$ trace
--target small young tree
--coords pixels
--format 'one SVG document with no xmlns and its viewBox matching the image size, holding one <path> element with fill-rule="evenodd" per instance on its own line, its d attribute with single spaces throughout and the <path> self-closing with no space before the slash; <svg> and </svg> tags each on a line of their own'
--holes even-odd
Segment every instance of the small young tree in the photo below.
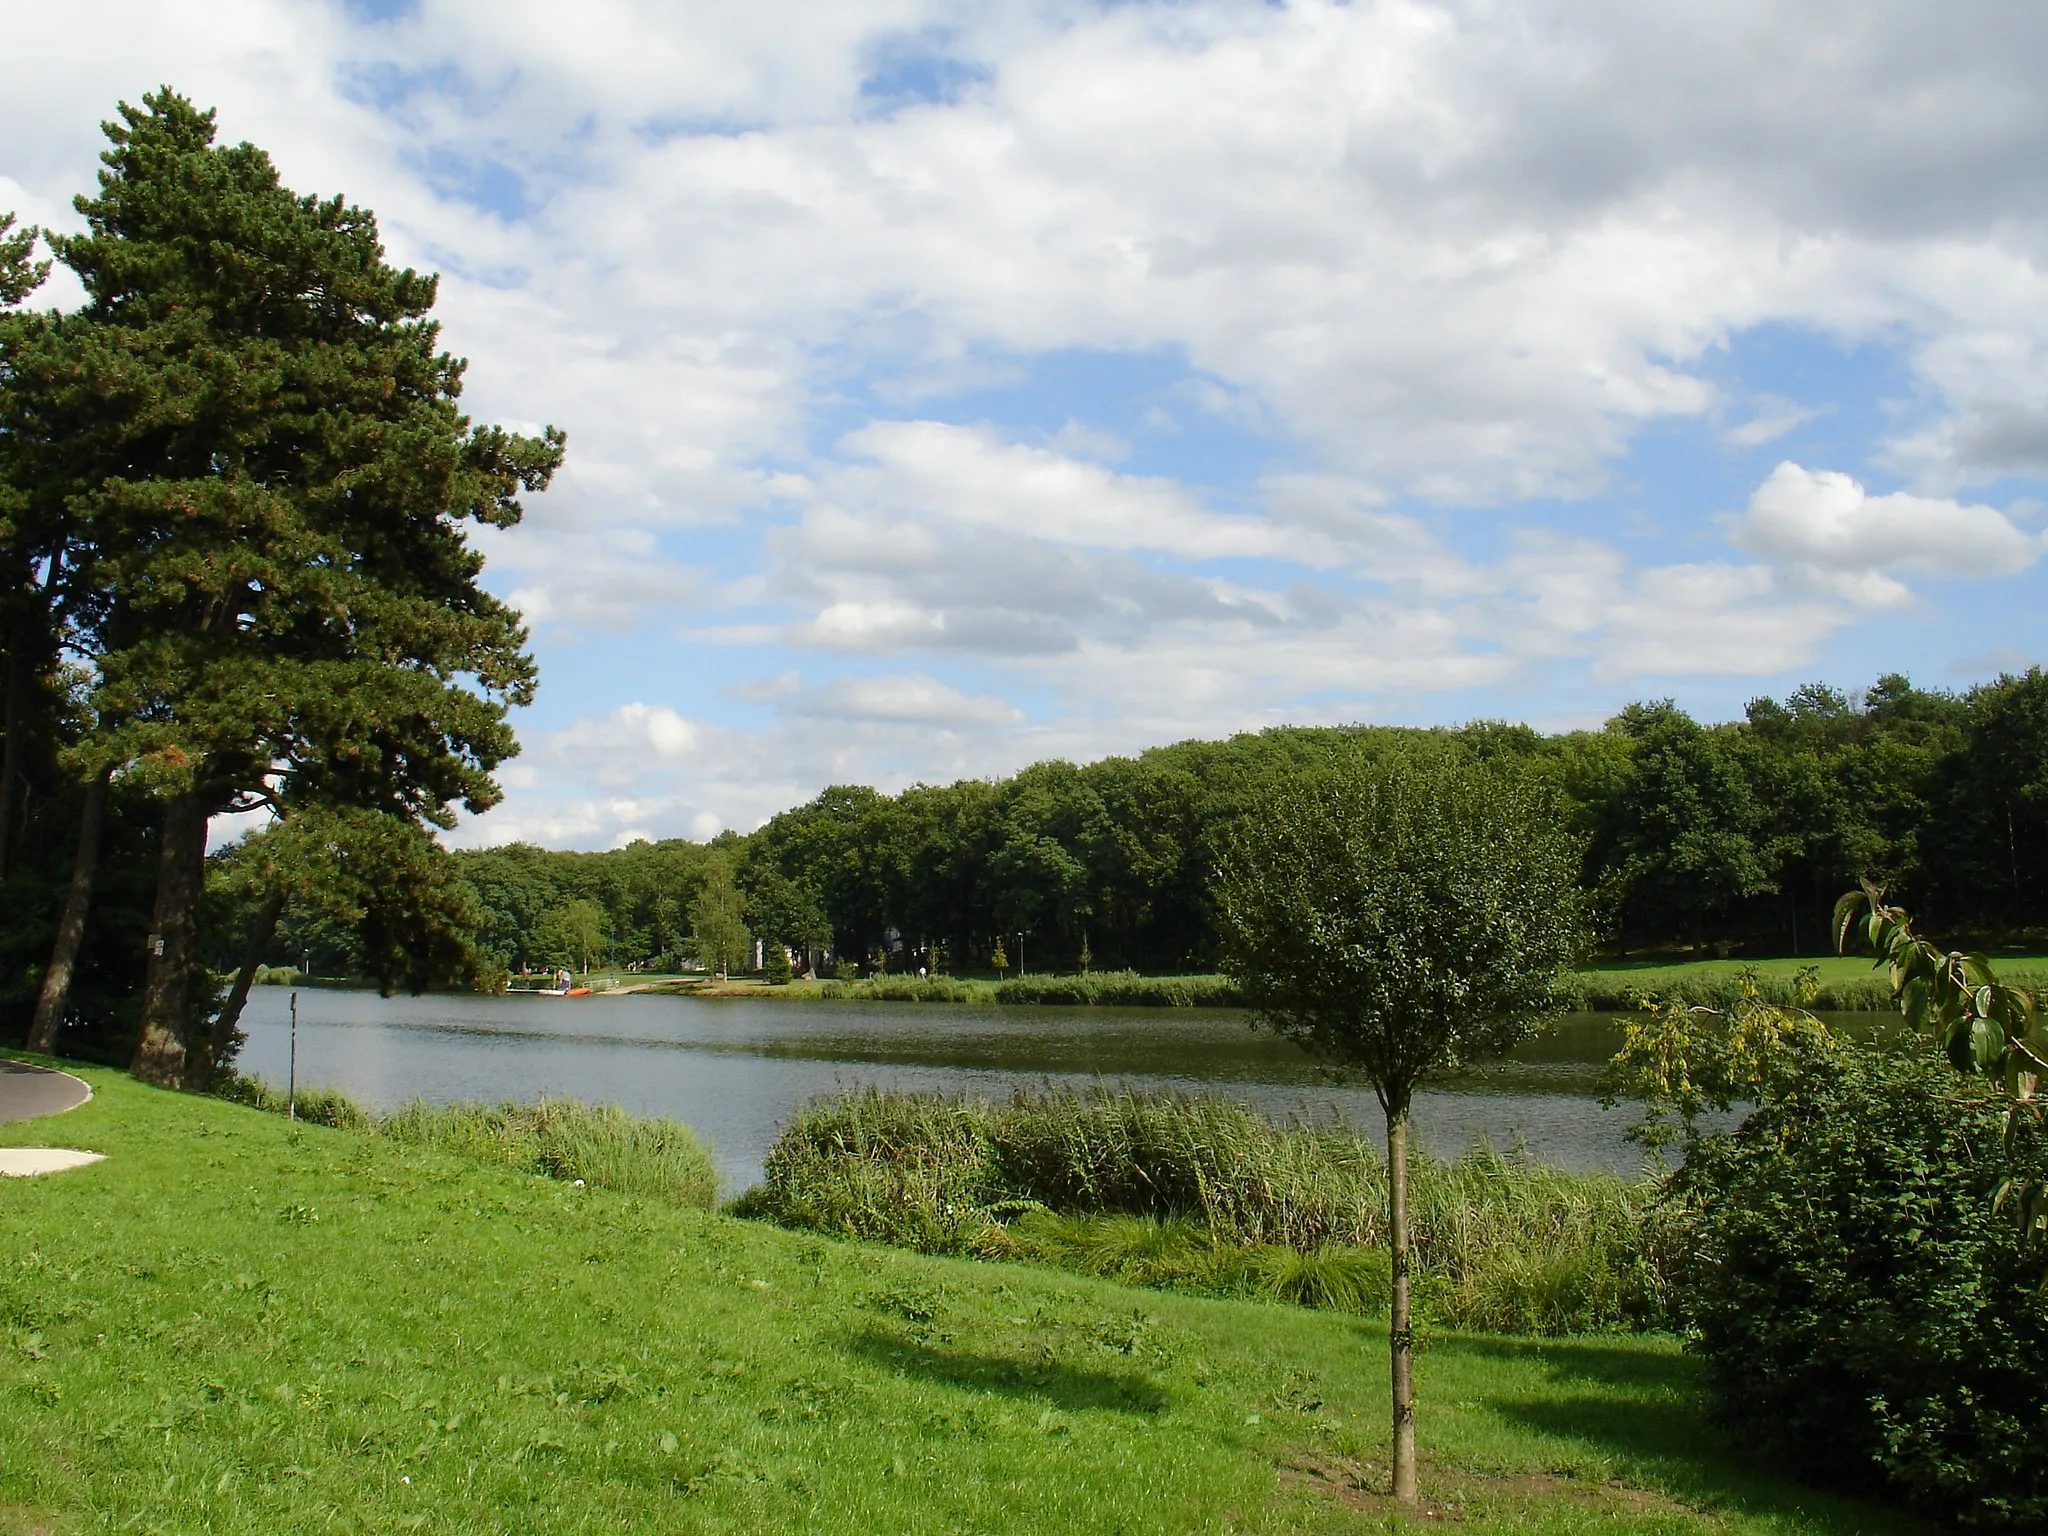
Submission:
<svg viewBox="0 0 2048 1536">
<path fill-rule="evenodd" d="M 791 983 L 793 974 L 791 960 L 787 947 L 781 941 L 771 941 L 765 946 L 764 963 L 765 976 L 770 985 L 787 985 Z"/>
<path fill-rule="evenodd" d="M 753 938 L 746 926 L 743 900 L 735 884 L 732 867 L 724 857 L 714 857 L 707 862 L 698 895 L 690 905 L 688 914 L 692 926 L 694 955 L 700 964 L 724 978 L 743 965 Z"/>
<path fill-rule="evenodd" d="M 1001 978 L 1009 966 L 1009 961 L 1003 939 L 998 935 L 991 958 L 991 964 Z"/>
<path fill-rule="evenodd" d="M 1414 1090 L 1425 1075 L 1513 1048 L 1559 1007 L 1559 978 L 1584 949 L 1586 903 L 1578 882 L 1582 850 L 1554 793 L 1506 768 L 1423 759 L 1285 781 L 1260 800 L 1229 842 L 1214 885 L 1226 966 L 1263 1023 L 1316 1053 L 1360 1072 L 1373 1087 L 1386 1115 L 1392 1291 L 1390 1337 L 1395 1497 L 1406 1503 L 1416 1499 L 1407 1197 L 1408 1128 Z"/>
</svg>

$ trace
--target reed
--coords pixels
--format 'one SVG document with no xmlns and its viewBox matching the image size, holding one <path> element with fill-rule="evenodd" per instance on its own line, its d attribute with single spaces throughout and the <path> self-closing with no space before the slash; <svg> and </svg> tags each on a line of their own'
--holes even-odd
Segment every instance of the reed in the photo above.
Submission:
<svg viewBox="0 0 2048 1536">
<path fill-rule="evenodd" d="M 288 1098 L 285 1090 L 256 1075 L 231 1073 L 215 1091 L 217 1096 L 282 1116 L 295 1103 L 295 1118 L 311 1123 L 350 1131 L 373 1131 L 377 1125 L 377 1117 L 340 1090 L 322 1087 L 310 1087 L 298 1091 L 294 1100 Z"/>
<path fill-rule="evenodd" d="M 1243 999 L 1228 978 L 1214 975 L 1144 976 L 1127 970 L 1064 975 L 1030 974 L 996 982 L 945 977 L 878 976 L 856 981 L 829 981 L 821 984 L 821 997 L 854 1001 L 955 1003 L 1012 1006 L 1241 1007 Z"/>
<path fill-rule="evenodd" d="M 1140 1284 L 1282 1297 L 1366 1312 L 1384 1305 L 1386 1167 L 1372 1146 L 1348 1128 L 1329 1122 L 1273 1124 L 1241 1104 L 1213 1097 L 1109 1090 L 1021 1092 L 1006 1103 L 869 1090 L 814 1100 L 779 1136 L 766 1162 L 766 1178 L 736 1209 L 796 1227 L 934 1252 L 1029 1260 Z M 1411 1178 L 1415 1250 L 1424 1298 L 1447 1326 L 1553 1334 L 1662 1326 L 1666 1318 L 1664 1265 L 1648 1185 L 1541 1168 L 1520 1157 L 1481 1147 L 1450 1163 L 1418 1158 Z"/>
<path fill-rule="evenodd" d="M 313 1088 L 297 1093 L 297 1116 L 308 1122 L 375 1135 L 537 1175 L 708 1210 L 718 1203 L 718 1175 L 711 1156 L 687 1125 L 672 1119 L 632 1116 L 612 1105 L 592 1105 L 572 1100 L 543 1100 L 535 1104 L 462 1102 L 436 1106 L 416 1098 L 389 1116 L 378 1116 L 335 1089 Z M 221 1096 L 281 1115 L 288 1105 L 283 1091 L 258 1076 L 235 1075 L 221 1091 Z"/>
</svg>

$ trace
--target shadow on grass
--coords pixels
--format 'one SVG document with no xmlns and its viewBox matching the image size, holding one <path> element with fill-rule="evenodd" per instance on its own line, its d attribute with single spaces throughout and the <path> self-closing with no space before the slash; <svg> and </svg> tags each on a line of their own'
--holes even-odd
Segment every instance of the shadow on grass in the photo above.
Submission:
<svg viewBox="0 0 2048 1536">
<path fill-rule="evenodd" d="M 1795 1481 L 1797 1470 L 1774 1462 L 1709 1424 L 1699 1364 L 1683 1357 L 1584 1344 L 1498 1338 L 1462 1338 L 1458 1343 L 1465 1354 L 1541 1367 L 1544 1389 L 1522 1396 L 1493 1396 L 1485 1402 L 1500 1418 L 1543 1435 L 1580 1442 L 1615 1456 L 1624 1477 L 1662 1490 L 1690 1504 L 1788 1520 L 1813 1531 L 1852 1535 L 1925 1536 L 1938 1526 L 1876 1504 L 1887 1495 L 1874 1470 L 1865 1486 L 1825 1487 Z"/>
<path fill-rule="evenodd" d="M 1053 1361 L 1030 1361 L 1011 1356 L 933 1345 L 877 1329 L 856 1336 L 845 1345 L 850 1354 L 896 1373 L 958 1388 L 1041 1402 L 1063 1411 L 1104 1410 L 1151 1415 L 1167 1407 L 1168 1394 L 1142 1373 L 1093 1370 Z"/>
</svg>

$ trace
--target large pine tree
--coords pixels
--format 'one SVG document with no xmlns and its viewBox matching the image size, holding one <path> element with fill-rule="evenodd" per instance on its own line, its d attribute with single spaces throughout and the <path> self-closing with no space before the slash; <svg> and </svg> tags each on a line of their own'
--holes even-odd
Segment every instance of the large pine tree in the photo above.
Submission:
<svg viewBox="0 0 2048 1536">
<path fill-rule="evenodd" d="M 83 773 L 102 766 L 150 788 L 162 809 L 156 896 L 134 1070 L 152 1082 L 186 1081 L 188 1049 L 207 1010 L 195 932 L 209 818 L 226 810 L 345 806 L 442 826 L 499 798 L 491 771 L 517 749 L 505 712 L 531 697 L 535 673 L 516 614 L 477 586 L 482 559 L 465 541 L 467 519 L 508 527 L 520 518 L 519 492 L 543 489 L 562 457 L 562 433 L 526 437 L 471 423 L 457 407 L 465 364 L 439 349 L 434 277 L 389 266 L 369 211 L 290 192 L 259 148 L 214 146 L 214 116 L 165 88 L 110 123 L 97 196 L 77 199 L 87 232 L 50 242 L 88 294 L 82 309 L 7 333 L 6 431 L 28 523 L 61 528 L 49 582 L 70 595 L 66 637 L 93 670 L 93 731 L 72 753 Z"/>
</svg>

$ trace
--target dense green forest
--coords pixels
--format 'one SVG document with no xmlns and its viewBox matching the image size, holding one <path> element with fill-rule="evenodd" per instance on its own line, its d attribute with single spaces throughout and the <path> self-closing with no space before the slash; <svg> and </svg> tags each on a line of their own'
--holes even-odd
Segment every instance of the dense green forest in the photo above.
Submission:
<svg viewBox="0 0 2048 1536">
<path fill-rule="evenodd" d="M 1011 967 L 1113 969 L 1201 971 L 1214 963 L 1208 880 L 1224 835 L 1238 817 L 1258 814 L 1270 780 L 1294 770 L 1421 752 L 1519 760 L 1562 786 L 1591 844 L 1585 880 L 1598 894 L 1611 948 L 1809 955 L 1826 951 L 1832 902 L 1866 873 L 1922 912 L 1931 929 L 2001 939 L 2048 926 L 2048 676 L 2035 669 L 1957 694 L 1922 690 L 1889 676 L 1856 697 L 1820 684 L 1751 703 L 1742 722 L 1703 726 L 1668 702 L 1629 705 L 1601 729 L 1546 736 L 1524 726 L 1482 723 L 1451 730 L 1378 727 L 1273 730 L 1217 742 L 1191 741 L 1085 765 L 1043 762 L 1002 780 L 911 787 L 894 796 L 838 785 L 743 837 L 637 844 L 607 853 L 552 852 L 520 844 L 456 855 L 479 917 L 477 944 L 511 970 L 562 963 L 674 966 L 689 952 L 693 910 L 706 890 L 733 883 L 752 931 L 767 940 L 891 969 L 989 972 L 999 938 Z M 312 908 L 282 927 L 274 958 L 340 971 L 358 965 L 348 933 Z"/>
</svg>

